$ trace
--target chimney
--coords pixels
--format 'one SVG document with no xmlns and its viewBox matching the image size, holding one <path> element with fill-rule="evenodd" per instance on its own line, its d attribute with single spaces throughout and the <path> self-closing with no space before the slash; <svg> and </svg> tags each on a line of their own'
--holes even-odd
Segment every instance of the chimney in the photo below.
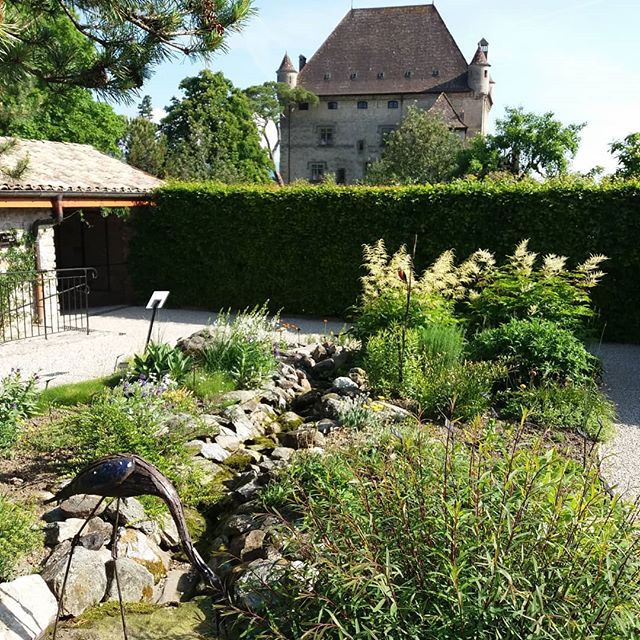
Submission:
<svg viewBox="0 0 640 640">
<path fill-rule="evenodd" d="M 301 70 L 306 66 L 307 60 L 307 59 L 305 56 L 301 55 L 299 55 L 299 71 L 303 71 Z"/>
</svg>

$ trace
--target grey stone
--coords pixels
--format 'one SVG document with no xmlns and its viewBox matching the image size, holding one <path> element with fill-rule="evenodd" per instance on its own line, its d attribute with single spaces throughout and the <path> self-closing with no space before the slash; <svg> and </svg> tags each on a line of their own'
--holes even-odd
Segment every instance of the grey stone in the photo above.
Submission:
<svg viewBox="0 0 640 640">
<path fill-rule="evenodd" d="M 405 409 L 384 401 L 376 401 L 376 404 L 381 406 L 381 410 L 377 412 L 377 415 L 380 420 L 387 422 L 398 422 L 415 417 L 412 413 Z"/>
<path fill-rule="evenodd" d="M 251 530 L 257 523 L 256 518 L 248 514 L 237 514 L 232 516 L 225 522 L 223 530 L 225 534 L 232 537 L 241 535 Z"/>
<path fill-rule="evenodd" d="M 118 558 L 115 562 L 117 565 L 118 575 L 123 602 L 151 602 L 153 594 L 154 577 L 146 568 L 134 560 L 127 558 Z M 106 564 L 108 583 L 105 600 L 110 601 L 118 600 L 118 592 L 114 569 L 114 561 L 112 560 Z"/>
<path fill-rule="evenodd" d="M 262 473 L 271 474 L 276 470 L 277 466 L 273 461 L 268 458 L 264 458 L 259 464 L 259 468 Z"/>
<path fill-rule="evenodd" d="M 341 414 L 344 408 L 346 407 L 345 400 L 341 398 L 338 394 L 332 393 L 328 393 L 321 397 L 317 411 L 320 418 L 328 418 L 334 420 L 339 420 Z"/>
<path fill-rule="evenodd" d="M 183 569 L 174 569 L 168 572 L 161 594 L 156 604 L 163 605 L 177 604 L 189 599 L 194 591 L 198 581 L 197 575 L 192 570 L 181 568 Z"/>
<path fill-rule="evenodd" d="M 359 387 L 366 387 L 367 383 L 367 376 L 365 370 L 361 368 L 355 367 L 349 370 L 349 378 L 355 382 Z"/>
<path fill-rule="evenodd" d="M 201 477 L 197 478 L 203 486 L 211 484 L 214 480 L 217 474 L 222 470 L 222 466 L 204 458 L 198 457 L 193 459 L 192 464 L 203 472 Z"/>
<path fill-rule="evenodd" d="M 184 445 L 186 450 L 193 455 L 197 455 L 201 454 L 202 450 L 206 443 L 202 440 L 196 439 L 188 442 Z"/>
<path fill-rule="evenodd" d="M 273 459 L 278 460 L 288 461 L 295 453 L 295 449 L 290 447 L 286 447 L 277 447 L 272 451 L 271 456 Z"/>
<path fill-rule="evenodd" d="M 255 478 L 247 482 L 238 486 L 235 490 L 235 494 L 237 498 L 244 502 L 248 501 L 254 498 L 262 486 L 258 479 Z"/>
<path fill-rule="evenodd" d="M 133 497 L 127 497 L 120 500 L 118 523 L 120 526 L 129 525 L 136 522 L 142 521 L 147 519 L 146 513 L 143 506 L 140 501 Z M 111 522 L 115 522 L 117 499 L 109 505 L 105 511 L 105 515 Z"/>
<path fill-rule="evenodd" d="M 239 449 L 241 444 L 240 439 L 236 436 L 224 435 L 220 435 L 215 438 L 215 442 L 225 449 L 232 451 Z"/>
<path fill-rule="evenodd" d="M 234 587 L 236 598 L 241 605 L 252 611 L 261 611 L 274 599 L 275 587 L 283 581 L 287 573 L 288 563 L 283 560 L 258 559 L 249 563 L 244 572 L 236 581 Z"/>
<path fill-rule="evenodd" d="M 235 402 L 241 404 L 249 402 L 259 397 L 263 393 L 259 390 L 237 390 L 225 393 L 220 398 L 221 402 L 225 404 L 229 402 Z"/>
<path fill-rule="evenodd" d="M 247 534 L 244 538 L 240 552 L 240 557 L 242 561 L 248 562 L 260 558 L 264 558 L 266 555 L 266 550 L 264 546 L 266 534 L 262 529 L 254 529 Z"/>
<path fill-rule="evenodd" d="M 311 373 L 315 378 L 323 379 L 327 379 L 331 377 L 334 373 L 336 369 L 336 365 L 333 358 L 328 358 L 319 362 L 312 368 Z"/>
<path fill-rule="evenodd" d="M 110 558 L 110 553 L 105 549 L 94 551 L 77 546 L 74 550 L 64 596 L 62 615 L 69 615 L 78 616 L 90 606 L 95 605 L 103 599 L 107 586 L 107 580 L 105 564 Z M 53 564 L 48 563 L 41 575 L 56 596 L 60 597 L 68 560 L 68 553 Z"/>
<path fill-rule="evenodd" d="M 301 449 L 319 446 L 324 446 L 325 442 L 324 436 L 314 428 L 308 428 L 304 427 L 290 432 L 285 432 L 278 434 L 278 438 L 283 447 L 287 447 L 293 449 Z"/>
<path fill-rule="evenodd" d="M 316 427 L 318 431 L 324 435 L 328 435 L 332 431 L 338 428 L 339 424 L 337 421 L 327 418 L 323 418 L 316 423 Z"/>
<path fill-rule="evenodd" d="M 54 622 L 57 611 L 57 603 L 56 599 L 43 579 L 40 575 L 35 574 L 21 577 L 13 581 L 0 584 L 0 640 L 34 640 L 42 637 L 48 626 Z"/>
<path fill-rule="evenodd" d="M 340 393 L 350 393 L 360 391 L 357 383 L 353 381 L 350 377 L 342 376 L 334 379 L 333 383 L 333 387 Z"/>
<path fill-rule="evenodd" d="M 292 430 L 296 429 L 304 422 L 304 418 L 292 411 L 287 411 L 280 416 L 279 421 L 282 426 L 284 430 Z"/>
<path fill-rule="evenodd" d="M 82 494 L 72 496 L 65 500 L 60 504 L 60 508 L 68 517 L 87 518 L 98 504 L 102 499 L 102 503 L 96 511 L 94 515 L 99 515 L 104 512 L 107 505 L 103 498 L 99 496 Z"/>
<path fill-rule="evenodd" d="M 160 522 L 160 537 L 162 545 L 168 548 L 174 548 L 179 546 L 181 542 L 177 527 L 173 519 L 170 514 L 166 513 L 162 515 Z"/>
<path fill-rule="evenodd" d="M 57 545 L 66 540 L 73 538 L 80 530 L 84 524 L 84 519 L 72 518 L 65 521 L 59 521 L 46 524 L 43 528 L 45 544 L 52 547 Z"/>
<path fill-rule="evenodd" d="M 118 557 L 123 558 L 129 558 L 137 562 L 149 570 L 156 581 L 165 575 L 170 566 L 171 559 L 169 554 L 161 549 L 158 544 L 138 530 L 134 529 L 126 529 L 120 535 L 118 541 Z"/>
<path fill-rule="evenodd" d="M 315 390 L 311 390 L 311 391 L 296 397 L 293 402 L 292 405 L 293 410 L 297 412 L 303 412 L 306 410 L 311 408 L 321 397 L 321 393 Z"/>
<path fill-rule="evenodd" d="M 228 418 L 236 435 L 241 442 L 243 442 L 255 436 L 255 426 L 247 416 L 242 408 L 237 406 L 226 408 L 224 414 L 226 418 Z"/>
<path fill-rule="evenodd" d="M 216 442 L 214 443 L 203 443 L 200 453 L 206 459 L 221 463 L 232 454 L 220 444 Z"/>
<path fill-rule="evenodd" d="M 58 506 L 46 512 L 42 516 L 42 520 L 48 523 L 65 520 L 66 517 L 61 508 Z"/>
</svg>

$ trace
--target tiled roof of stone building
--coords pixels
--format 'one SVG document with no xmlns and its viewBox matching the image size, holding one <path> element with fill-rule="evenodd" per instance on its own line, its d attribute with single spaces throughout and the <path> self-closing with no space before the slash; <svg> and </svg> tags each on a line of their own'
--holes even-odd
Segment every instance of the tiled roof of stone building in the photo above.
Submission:
<svg viewBox="0 0 640 640">
<path fill-rule="evenodd" d="M 475 54 L 470 64 L 474 64 L 481 65 L 490 66 L 487 59 L 486 54 L 482 50 L 479 45 Z"/>
<path fill-rule="evenodd" d="M 296 71 L 296 70 L 290 58 L 286 52 L 280 66 L 278 70 L 279 72 L 284 71 Z"/>
<path fill-rule="evenodd" d="M 36 140 L 16 139 L 14 146 L 0 156 L 1 167 L 15 168 L 18 161 L 28 157 L 27 168 L 19 178 L 12 178 L 4 170 L 0 177 L 0 191 L 34 191 L 68 193 L 125 194 L 140 194 L 147 193 L 161 185 L 162 181 L 123 162 L 98 151 L 90 145 Z M 0 146 L 13 139 L 0 137 Z"/>
<path fill-rule="evenodd" d="M 451 129 L 467 129 L 467 127 L 447 97 L 445 93 L 441 93 L 428 111 L 439 116 Z"/>
<path fill-rule="evenodd" d="M 415 93 L 429 91 L 469 91 L 467 79 L 468 65 L 463 55 L 435 7 L 432 4 L 352 10 L 347 14 L 298 75 L 298 83 L 318 95 L 340 95 L 394 93 Z"/>
</svg>

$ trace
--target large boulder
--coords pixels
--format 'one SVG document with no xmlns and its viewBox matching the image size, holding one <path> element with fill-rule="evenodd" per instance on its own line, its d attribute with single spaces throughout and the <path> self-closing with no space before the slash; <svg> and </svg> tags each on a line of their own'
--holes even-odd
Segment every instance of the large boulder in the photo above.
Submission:
<svg viewBox="0 0 640 640">
<path fill-rule="evenodd" d="M 152 539 L 136 529 L 126 529 L 118 539 L 118 556 L 121 558 L 129 558 L 137 562 L 147 569 L 153 576 L 156 582 L 161 578 L 165 576 L 170 566 L 171 559 L 169 554 L 161 549 Z"/>
<path fill-rule="evenodd" d="M 115 566 L 117 566 L 118 576 L 122 598 L 123 602 L 151 602 L 153 594 L 154 577 L 146 568 L 134 560 L 127 558 L 119 558 L 114 562 L 112 561 L 107 564 L 107 575 L 109 582 L 106 593 L 106 601 L 113 601 L 118 600 L 118 593 L 117 582 L 115 576 Z"/>
<path fill-rule="evenodd" d="M 63 615 L 69 615 L 78 616 L 89 607 L 102 601 L 107 588 L 107 578 L 105 565 L 111 556 L 105 548 L 98 551 L 89 550 L 82 547 L 75 547 L 64 594 Z M 54 563 L 48 563 L 41 575 L 55 595 L 60 598 L 68 560 L 68 553 Z"/>
<path fill-rule="evenodd" d="M 11 582 L 0 584 L 0 640 L 32 640 L 41 638 L 48 626 L 54 622 L 57 611 L 57 601 L 50 589 L 40 575 L 35 574 L 21 577 Z"/>
</svg>

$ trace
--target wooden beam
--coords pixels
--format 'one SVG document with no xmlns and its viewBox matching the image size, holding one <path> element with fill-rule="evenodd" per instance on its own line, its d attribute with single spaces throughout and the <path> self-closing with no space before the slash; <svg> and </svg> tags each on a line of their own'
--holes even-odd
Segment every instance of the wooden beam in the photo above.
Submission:
<svg viewBox="0 0 640 640">
<path fill-rule="evenodd" d="M 143 206 L 154 206 L 154 202 L 150 200 L 118 199 L 98 199 L 64 198 L 62 204 L 65 209 L 70 208 L 115 208 Z M 24 198 L 15 199 L 3 197 L 0 193 L 0 209 L 53 209 L 53 198 L 32 199 Z"/>
</svg>

